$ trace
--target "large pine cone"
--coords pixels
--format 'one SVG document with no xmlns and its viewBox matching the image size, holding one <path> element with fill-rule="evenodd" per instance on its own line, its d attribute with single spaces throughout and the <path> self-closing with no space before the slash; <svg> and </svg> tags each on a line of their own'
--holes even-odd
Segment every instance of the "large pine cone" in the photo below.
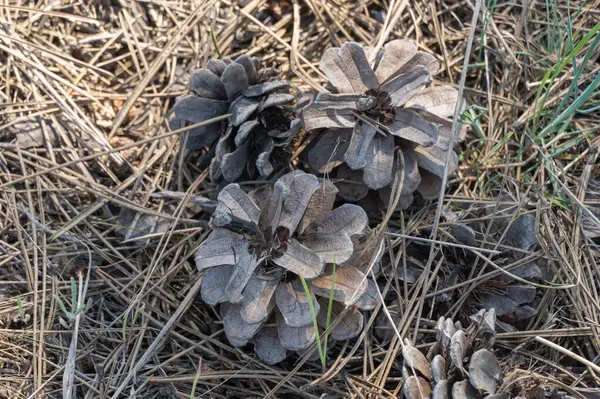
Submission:
<svg viewBox="0 0 600 399">
<path fill-rule="evenodd" d="M 457 169 L 457 155 L 449 145 L 452 132 L 452 117 L 458 101 L 458 91 L 448 86 L 426 87 L 439 68 L 437 60 L 430 54 L 418 50 L 414 42 L 407 39 L 389 41 L 376 55 L 375 49 L 351 42 L 344 43 L 340 48 L 330 48 L 322 56 L 319 67 L 327 77 L 328 90 L 318 94 L 314 102 L 303 111 L 303 118 L 307 130 L 325 129 L 308 152 L 308 164 L 316 171 L 341 178 L 338 174 L 350 175 L 352 180 L 362 183 L 364 190 L 347 193 L 340 188 L 340 196 L 349 201 L 355 201 L 357 196 L 365 197 L 369 190 L 385 190 L 379 193 L 385 199 L 389 198 L 389 187 L 392 182 L 397 152 L 403 153 L 405 175 L 400 206 L 407 207 L 412 201 L 413 194 L 416 190 L 426 199 L 437 198 L 444 174 L 446 157 L 450 156 L 449 175 Z"/>
<path fill-rule="evenodd" d="M 367 214 L 357 205 L 345 204 L 331 211 L 337 191 L 330 181 L 320 181 L 316 176 L 295 170 L 280 178 L 265 199 L 256 202 L 236 184 L 230 184 L 221 191 L 218 197 L 218 205 L 211 219 L 213 231 L 203 246 L 199 248 L 195 258 L 197 268 L 204 272 L 201 294 L 204 301 L 213 305 L 221 304 L 224 329 L 229 342 L 235 346 L 243 346 L 253 340 L 256 353 L 265 363 L 273 364 L 284 360 L 290 351 L 304 351 L 316 341 L 315 321 L 322 328 L 326 326 L 328 302 L 334 279 L 332 320 L 344 311 L 343 319 L 331 332 L 331 336 L 337 341 L 351 339 L 363 330 L 363 317 L 359 309 L 374 309 L 377 296 L 375 283 L 360 270 L 359 240 L 367 228 Z M 304 279 L 311 295 L 307 295 L 301 275 Z M 332 271 L 336 264 L 335 279 Z"/>
</svg>

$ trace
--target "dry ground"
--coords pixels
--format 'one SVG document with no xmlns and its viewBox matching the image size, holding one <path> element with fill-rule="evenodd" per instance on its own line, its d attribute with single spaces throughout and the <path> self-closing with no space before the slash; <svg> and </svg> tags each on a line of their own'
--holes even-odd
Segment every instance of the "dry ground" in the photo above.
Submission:
<svg viewBox="0 0 600 399">
<path fill-rule="evenodd" d="M 559 389 L 577 397 L 587 397 L 600 382 L 599 253 L 588 231 L 598 227 L 585 208 L 598 206 L 597 197 L 585 193 L 598 189 L 598 77 L 600 2 L 461 0 L 412 1 L 394 0 L 329 1 L 145 0 L 51 1 L 1 0 L 0 5 L 0 367 L 0 398 L 63 398 L 63 383 L 76 398 L 189 398 L 193 389 L 203 397 L 320 397 L 325 387 L 331 397 L 389 398 L 401 395 L 401 364 L 398 340 L 384 343 L 374 333 L 372 316 L 361 339 L 335 346 L 324 374 L 320 364 L 297 356 L 272 368 L 226 343 L 215 310 L 196 299 L 198 275 L 190 259 L 207 234 L 206 215 L 180 201 L 156 195 L 167 190 L 210 197 L 215 189 L 206 178 L 204 157 L 179 151 L 180 132 L 172 132 L 166 123 L 173 100 L 186 91 L 185 76 L 219 51 L 230 56 L 248 53 L 276 66 L 299 87 L 322 84 L 322 77 L 315 67 L 323 50 L 349 40 L 376 46 L 396 37 L 410 37 L 439 57 L 443 71 L 435 78 L 461 88 L 470 105 L 470 133 L 459 149 L 460 169 L 446 191 L 442 208 L 468 210 L 462 217 L 474 217 L 503 190 L 513 195 L 522 211 L 535 215 L 538 246 L 528 256 L 548 262 L 552 274 L 538 290 L 537 315 L 517 331 L 498 334 L 497 345 L 506 374 L 505 384 L 515 395 L 534 397 L 539 389 Z M 465 282 L 445 287 L 453 295 L 445 308 L 434 307 L 446 281 L 448 264 L 434 262 L 414 285 L 407 286 L 395 276 L 380 285 L 387 290 L 394 286 L 396 295 L 388 304 L 399 316 L 398 333 L 428 347 L 436 318 L 442 314 L 464 319 L 474 308 L 492 269 L 483 262 L 474 262 Z M 450 239 L 435 203 L 395 215 L 389 225 L 405 236 L 422 235 L 437 226 L 432 262 Z M 168 218 L 168 229 L 151 237 L 144 245 L 118 235 L 120 208 Z M 396 259 L 411 239 L 387 237 L 387 259 Z M 464 65 L 468 65 L 464 85 L 459 85 Z M 552 348 L 536 336 L 560 345 Z M 467 55 L 470 34 L 473 48 Z M 476 243 L 485 247 L 484 235 Z"/>
</svg>

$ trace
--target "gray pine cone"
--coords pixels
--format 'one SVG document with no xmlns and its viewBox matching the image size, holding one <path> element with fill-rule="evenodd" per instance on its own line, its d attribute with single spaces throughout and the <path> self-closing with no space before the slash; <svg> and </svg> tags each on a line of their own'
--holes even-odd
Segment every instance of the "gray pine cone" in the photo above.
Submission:
<svg viewBox="0 0 600 399">
<path fill-rule="evenodd" d="M 220 122 L 192 129 L 188 135 L 187 147 L 191 149 L 199 149 L 211 144 L 219 137 L 210 169 L 211 180 L 216 181 L 222 177 L 229 182 L 235 182 L 247 168 L 251 178 L 258 174 L 266 178 L 272 173 L 278 164 L 287 163 L 286 154 L 290 156 L 286 148 L 299 131 L 301 124 L 300 119 L 295 119 L 293 109 L 285 109 L 296 99 L 290 92 L 290 82 L 283 80 L 272 80 L 276 73 L 272 68 L 260 68 L 259 58 L 242 55 L 234 61 L 227 57 L 209 60 L 205 67 L 191 73 L 189 85 L 192 94 L 180 97 L 174 105 L 175 117 L 171 125 L 176 126 L 182 121 L 197 123 L 228 113 L 232 114 L 226 122 Z"/>
<path fill-rule="evenodd" d="M 256 355 L 266 363 L 273 364 L 285 359 L 289 351 L 304 351 L 316 340 L 314 321 L 309 302 L 312 302 L 318 323 L 322 328 L 326 321 L 327 302 L 317 300 L 316 295 L 328 300 L 332 285 L 333 263 L 337 264 L 333 294 L 333 317 L 350 307 L 343 319 L 330 333 L 334 340 L 347 340 L 362 332 L 363 317 L 358 309 L 373 309 L 376 304 L 376 285 L 354 263 L 355 241 L 367 228 L 367 214 L 359 207 L 348 203 L 332 210 L 337 191 L 333 184 L 301 171 L 293 171 L 280 178 L 274 186 L 267 200 L 256 203 L 236 184 L 230 184 L 219 193 L 217 206 L 210 223 L 214 230 L 205 243 L 197 252 L 195 260 L 198 269 L 204 272 L 201 294 L 203 300 L 211 305 L 221 304 L 221 313 L 227 338 L 232 345 L 241 347 L 253 339 Z M 299 275 L 306 280 L 311 296 L 309 300 Z"/>
<path fill-rule="evenodd" d="M 374 49 L 350 42 L 343 44 L 341 48 L 331 48 L 324 53 L 319 66 L 326 76 L 331 93 L 319 93 L 313 103 L 302 112 L 307 130 L 326 129 L 308 154 L 308 162 L 312 168 L 320 173 L 331 173 L 334 168 L 343 163 L 352 171 L 358 172 L 352 180 L 361 180 L 367 186 L 358 197 L 366 197 L 368 189 L 379 190 L 387 187 L 392 183 L 396 155 L 395 148 L 399 147 L 404 156 L 405 178 L 400 206 L 405 207 L 411 203 L 413 192 L 417 191 L 426 199 L 436 198 L 440 189 L 445 165 L 446 154 L 451 151 L 450 174 L 457 169 L 457 155 L 449 145 L 452 123 L 451 118 L 458 99 L 458 91 L 448 86 L 426 88 L 431 76 L 439 70 L 438 61 L 430 54 L 420 51 L 411 40 L 391 40 L 378 54 L 374 54 Z M 357 201 L 355 189 L 352 195 L 344 199 Z"/>
<path fill-rule="evenodd" d="M 403 358 L 404 394 L 409 399 L 422 399 L 430 397 L 434 399 L 479 399 L 483 398 L 506 399 L 510 397 L 509 392 L 498 392 L 502 379 L 502 372 L 501 367 L 496 357 L 491 350 L 495 336 L 495 313 L 492 309 L 488 311 L 483 310 L 471 317 L 472 323 L 468 328 L 463 329 L 460 323 L 455 323 L 450 319 L 440 318 L 436 327 L 437 339 L 433 359 L 430 361 L 407 340 L 404 345 Z"/>
<path fill-rule="evenodd" d="M 485 241 L 500 244 L 502 252 L 495 259 L 500 264 L 514 264 L 538 247 L 536 217 L 525 205 L 520 209 L 520 202 L 527 203 L 526 198 L 521 201 L 506 192 L 501 192 L 494 203 L 486 206 L 485 211 L 488 217 L 480 222 L 465 224 L 460 222 L 461 219 L 473 218 L 473 214 L 466 211 L 455 213 L 448 211 L 444 217 L 450 222 L 449 233 L 460 243 L 471 246 L 477 246 L 480 239 L 485 236 Z M 478 299 L 484 309 L 494 309 L 498 318 L 496 325 L 501 331 L 515 331 L 515 327 L 526 325 L 529 320 L 536 315 L 540 296 L 540 289 L 526 282 L 542 283 L 546 280 L 551 280 L 546 262 L 542 259 L 536 259 L 509 270 L 510 274 L 501 274 L 480 285 L 475 292 Z M 460 263 L 469 264 L 470 259 L 466 257 L 469 253 L 465 251 L 465 258 L 459 258 Z"/>
</svg>

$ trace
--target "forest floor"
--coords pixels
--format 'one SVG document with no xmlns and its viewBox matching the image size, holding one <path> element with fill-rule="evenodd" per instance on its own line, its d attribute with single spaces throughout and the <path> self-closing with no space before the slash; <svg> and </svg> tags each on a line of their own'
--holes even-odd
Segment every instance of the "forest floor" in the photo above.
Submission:
<svg viewBox="0 0 600 399">
<path fill-rule="evenodd" d="M 544 278 L 535 285 L 535 298 L 527 303 L 528 318 L 507 310 L 495 343 L 505 375 L 505 387 L 513 396 L 530 397 L 563 393 L 580 398 L 599 397 L 600 371 L 600 254 L 594 240 L 600 235 L 600 169 L 597 164 L 600 129 L 600 1 L 393 0 L 329 1 L 148 0 L 48 1 L 6 0 L 0 2 L 0 398 L 75 398 L 308 397 L 398 398 L 402 392 L 401 341 L 378 331 L 378 311 L 395 316 L 397 334 L 427 349 L 435 338 L 434 326 L 440 315 L 466 321 L 505 281 L 496 276 L 524 261 L 543 266 Z M 350 40 L 373 46 L 404 36 L 413 39 L 421 49 L 436 55 L 442 67 L 433 84 L 448 84 L 460 90 L 469 104 L 462 121 L 469 124 L 468 135 L 457 147 L 460 168 L 450 180 L 441 204 L 423 201 L 391 217 L 388 228 L 398 234 L 385 236 L 386 262 L 403 258 L 403 249 L 418 237 L 432 258 L 424 258 L 425 271 L 411 280 L 394 273 L 380 277 L 387 301 L 365 318 L 365 333 L 355 340 L 335 344 L 325 368 L 319 361 L 296 355 L 273 367 L 260 363 L 249 350 L 232 347 L 224 337 L 218 312 L 197 298 L 199 277 L 192 256 L 210 231 L 201 208 L 164 193 L 175 192 L 214 198 L 214 188 L 197 153 L 181 150 L 179 143 L 185 129 L 172 131 L 167 123 L 175 99 L 186 92 L 189 73 L 220 53 L 233 57 L 246 53 L 274 66 L 299 89 L 324 83 L 316 68 L 323 50 Z M 534 245 L 515 260 L 501 262 L 456 256 L 462 245 L 453 246 L 451 214 L 470 225 L 490 226 L 499 198 L 512 203 L 520 215 L 531 215 Z M 125 210 L 163 220 L 165 228 L 140 240 L 122 238 L 119 214 Z M 505 250 L 489 243 L 486 229 L 477 231 L 476 247 Z M 458 274 L 450 259 L 465 259 Z"/>
</svg>

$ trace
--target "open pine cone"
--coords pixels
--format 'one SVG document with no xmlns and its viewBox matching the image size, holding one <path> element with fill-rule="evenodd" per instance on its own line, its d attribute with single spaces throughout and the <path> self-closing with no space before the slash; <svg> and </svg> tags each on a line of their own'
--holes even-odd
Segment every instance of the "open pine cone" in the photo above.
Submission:
<svg viewBox="0 0 600 399">
<path fill-rule="evenodd" d="M 205 68 L 200 68 L 191 74 L 189 83 L 192 94 L 180 97 L 174 105 L 175 116 L 173 125 L 180 121 L 197 123 L 228 113 L 232 114 L 226 122 L 220 122 L 192 129 L 188 135 L 187 147 L 191 149 L 199 149 L 214 142 L 219 137 L 210 169 L 211 180 L 216 181 L 221 177 L 230 182 L 236 181 L 247 168 L 249 177 L 261 176 L 266 177 L 272 173 L 277 165 L 288 162 L 286 147 L 299 131 L 301 124 L 300 120 L 294 118 L 294 112 L 282 106 L 292 103 L 295 97 L 289 93 L 290 83 L 284 80 L 271 80 L 277 73 L 271 68 L 260 68 L 259 58 L 242 55 L 234 61 L 227 57 L 209 60 Z"/>
<path fill-rule="evenodd" d="M 302 351 L 309 347 L 316 339 L 311 309 L 300 276 L 307 281 L 318 324 L 323 325 L 326 320 L 327 302 L 321 303 L 314 296 L 329 298 L 332 284 L 333 264 L 337 265 L 335 277 L 333 317 L 350 306 L 343 319 L 330 333 L 335 340 L 348 340 L 362 331 L 363 317 L 357 308 L 370 309 L 375 307 L 374 283 L 353 264 L 355 247 L 354 243 L 367 227 L 367 216 L 360 206 L 345 204 L 331 211 L 337 191 L 330 181 L 320 181 L 316 176 L 295 170 L 280 178 L 275 184 L 268 199 L 257 204 L 236 184 L 230 184 L 219 193 L 217 206 L 210 223 L 214 230 L 206 242 L 197 252 L 195 260 L 198 269 L 205 272 L 200 293 L 204 301 L 213 305 L 219 304 L 226 335 L 232 346 L 242 346 L 254 339 L 256 354 L 266 363 L 272 364 L 284 360 L 288 351 Z"/>
<path fill-rule="evenodd" d="M 551 271 L 547 261 L 542 258 L 534 258 L 528 261 L 524 260 L 538 248 L 536 217 L 527 205 L 519 206 L 520 203 L 528 204 L 526 199 L 519 200 L 506 192 L 501 192 L 492 204 L 485 207 L 484 211 L 488 218 L 483 217 L 483 210 L 453 212 L 449 210 L 443 215 L 449 224 L 449 232 L 457 242 L 472 247 L 483 245 L 498 244 L 498 248 L 501 252 L 494 256 L 494 262 L 507 270 L 506 274 L 499 274 L 480 284 L 474 291 L 476 298 L 484 309 L 494 309 L 497 317 L 496 325 L 500 331 L 510 332 L 526 327 L 536 314 L 542 295 L 542 290 L 530 283 L 542 284 L 546 281 L 552 280 Z M 446 248 L 445 258 L 451 261 L 468 267 L 473 264 L 475 257 L 471 252 Z M 447 287 L 461 282 L 464 277 L 457 267 L 452 273 L 456 278 L 449 277 Z M 461 223 L 461 219 L 477 219 L 481 221 Z M 438 302 L 445 299 L 438 298 Z M 520 266 L 513 267 L 514 263 Z"/>
<path fill-rule="evenodd" d="M 451 151 L 449 175 L 457 169 L 457 155 L 449 145 L 453 114 L 458 98 L 458 91 L 448 86 L 424 88 L 439 68 L 437 61 L 432 55 L 418 50 L 411 40 L 395 40 L 386 44 L 378 54 L 374 54 L 374 49 L 350 42 L 343 44 L 341 48 L 330 48 L 324 53 L 319 66 L 326 76 L 332 93 L 319 93 L 314 102 L 302 112 L 306 130 L 326 129 L 308 153 L 308 164 L 318 173 L 330 173 L 337 166 L 344 163 L 350 171 L 342 170 L 343 176 L 337 176 L 333 172 L 332 177 L 353 180 L 362 180 L 367 187 L 357 195 L 367 196 L 368 189 L 379 190 L 389 186 L 392 182 L 397 147 L 402 151 L 404 158 L 405 177 L 400 205 L 406 207 L 411 203 L 413 191 L 417 191 L 426 199 L 433 199 L 437 197 L 444 173 L 446 154 Z M 356 200 L 357 190 L 351 194 L 347 200 Z"/>
<path fill-rule="evenodd" d="M 407 340 L 404 347 L 403 354 L 404 361 L 403 365 L 404 383 L 403 390 L 407 399 L 422 399 L 430 397 L 434 399 L 479 399 L 483 397 L 491 399 L 508 399 L 511 395 L 507 392 L 498 392 L 502 377 L 501 367 L 495 355 L 490 351 L 495 335 L 495 314 L 493 309 L 488 311 L 482 310 L 472 317 L 472 323 L 469 328 L 463 329 L 459 322 L 455 323 L 450 319 L 440 318 L 436 327 L 437 339 L 434 358 L 429 362 L 426 357 Z"/>
</svg>

